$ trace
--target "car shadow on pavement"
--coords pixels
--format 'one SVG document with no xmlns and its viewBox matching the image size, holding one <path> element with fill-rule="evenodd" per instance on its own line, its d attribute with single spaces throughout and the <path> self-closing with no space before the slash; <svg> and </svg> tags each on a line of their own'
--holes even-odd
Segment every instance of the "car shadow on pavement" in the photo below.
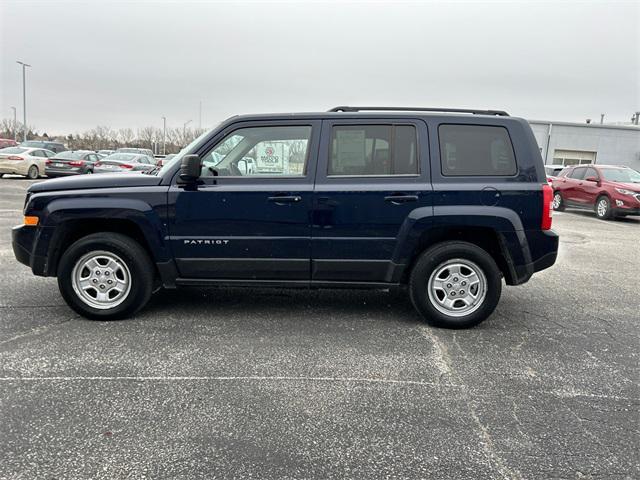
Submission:
<svg viewBox="0 0 640 480">
<path fill-rule="evenodd" d="M 396 321 L 417 324 L 424 323 L 413 307 L 406 291 L 397 289 L 385 291 L 373 290 L 322 289 L 318 290 L 302 289 L 250 288 L 221 288 L 183 288 L 175 290 L 162 290 L 153 295 L 150 304 L 140 313 L 153 316 L 176 310 L 194 315 L 210 313 L 213 307 L 219 315 L 242 312 L 247 315 L 260 314 L 282 315 L 284 309 L 294 315 L 306 315 L 311 311 L 316 314 L 338 315 L 342 316 L 355 315 L 360 317 L 379 316 L 386 313 Z"/>
<path fill-rule="evenodd" d="M 606 222 L 617 222 L 631 224 L 635 224 L 640 225 L 640 216 L 626 216 L 622 217 L 615 217 L 609 220 L 603 220 L 603 225 L 606 225 Z M 567 213 L 590 218 L 597 219 L 595 213 L 590 211 L 584 210 L 579 210 L 567 210 L 563 213 Z"/>
</svg>

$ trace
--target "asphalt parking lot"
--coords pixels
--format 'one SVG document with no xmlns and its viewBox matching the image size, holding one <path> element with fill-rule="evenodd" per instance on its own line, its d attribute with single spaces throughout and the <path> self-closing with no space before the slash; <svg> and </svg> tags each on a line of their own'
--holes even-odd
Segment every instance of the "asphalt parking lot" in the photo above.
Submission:
<svg viewBox="0 0 640 480">
<path fill-rule="evenodd" d="M 526 286 L 504 288 L 502 300 L 493 316 L 479 327 L 459 332 L 426 327 L 402 294 L 370 291 L 335 291 L 200 289 L 161 292 L 134 320 L 95 323 L 76 316 L 62 301 L 55 279 L 34 277 L 28 269 L 15 261 L 10 244 L 10 227 L 20 221 L 27 180 L 5 177 L 0 186 L 0 478 L 506 478 L 594 478 L 623 479 L 640 477 L 639 439 L 640 421 L 639 363 L 640 299 L 637 275 L 640 270 L 640 216 L 606 223 L 587 213 L 556 213 L 553 227 L 561 234 L 561 249 L 557 266 L 534 277 Z"/>
</svg>

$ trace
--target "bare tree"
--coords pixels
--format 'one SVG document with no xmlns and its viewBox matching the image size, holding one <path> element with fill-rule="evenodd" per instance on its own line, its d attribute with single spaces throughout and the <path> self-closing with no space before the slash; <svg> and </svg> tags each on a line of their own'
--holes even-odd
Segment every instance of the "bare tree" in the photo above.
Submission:
<svg viewBox="0 0 640 480">
<path fill-rule="evenodd" d="M 122 128 L 118 130 L 117 137 L 118 141 L 123 145 L 126 146 L 130 145 L 133 141 L 135 137 L 134 131 L 130 128 Z"/>
</svg>

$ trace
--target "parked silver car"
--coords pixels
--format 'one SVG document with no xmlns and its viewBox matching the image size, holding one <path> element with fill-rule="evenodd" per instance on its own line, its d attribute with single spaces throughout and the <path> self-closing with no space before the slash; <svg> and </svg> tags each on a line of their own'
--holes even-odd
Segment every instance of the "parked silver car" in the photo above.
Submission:
<svg viewBox="0 0 640 480">
<path fill-rule="evenodd" d="M 96 173 L 107 173 L 130 172 L 134 171 L 139 172 L 149 171 L 156 168 L 155 160 L 147 155 L 143 154 L 129 153 L 119 153 L 117 152 L 102 159 L 95 164 L 93 172 Z"/>
</svg>

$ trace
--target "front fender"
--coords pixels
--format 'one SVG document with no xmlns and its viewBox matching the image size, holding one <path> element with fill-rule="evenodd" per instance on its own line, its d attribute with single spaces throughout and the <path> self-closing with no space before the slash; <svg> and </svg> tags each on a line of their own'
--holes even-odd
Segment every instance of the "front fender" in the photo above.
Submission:
<svg viewBox="0 0 640 480">
<path fill-rule="evenodd" d="M 89 222 L 104 223 L 104 231 L 112 230 L 114 221 L 123 221 L 135 226 L 142 234 L 155 263 L 171 261 L 170 251 L 164 239 L 166 235 L 165 224 L 159 212 L 148 203 L 140 199 L 103 197 L 95 195 L 81 198 L 59 198 L 49 201 L 39 213 L 40 221 L 40 233 L 35 249 L 35 255 L 46 257 L 49 261 L 46 270 L 48 274 L 52 273 L 53 266 L 61 248 L 65 238 L 71 229 L 81 227 Z"/>
</svg>

